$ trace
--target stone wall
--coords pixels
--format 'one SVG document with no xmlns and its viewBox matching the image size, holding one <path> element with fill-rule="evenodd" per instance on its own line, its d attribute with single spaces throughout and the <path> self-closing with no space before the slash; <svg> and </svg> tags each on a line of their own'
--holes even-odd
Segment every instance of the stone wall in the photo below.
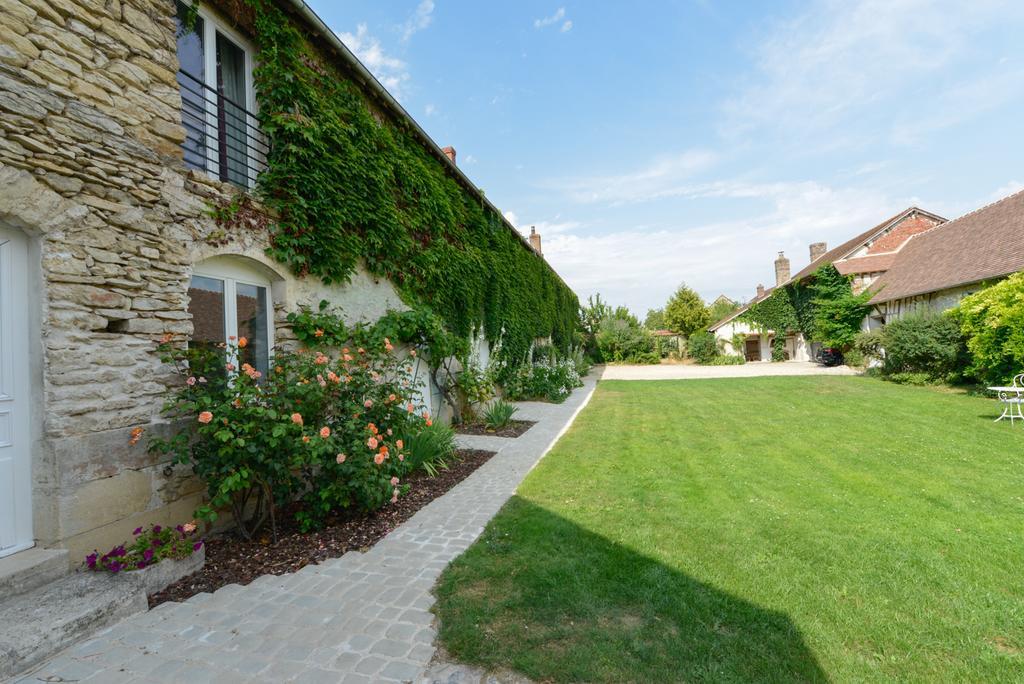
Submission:
<svg viewBox="0 0 1024 684">
<path fill-rule="evenodd" d="M 187 310 L 187 285 L 194 264 L 215 255 L 236 254 L 262 264 L 272 277 L 277 340 L 289 339 L 283 317 L 298 305 L 327 299 L 341 306 L 351 319 L 373 320 L 390 308 L 404 307 L 391 285 L 360 271 L 346 287 L 326 286 L 314 279 L 297 279 L 264 255 L 265 233 L 248 229 L 215 241 L 206 239 L 219 230 L 208 214 L 211 200 L 223 201 L 233 190 L 183 166 L 180 145 L 184 138 L 176 73 L 174 3 L 167 0 L 15 0 L 0 11 L 0 224 L 22 230 L 32 240 L 35 326 L 34 391 L 33 497 L 35 538 L 44 546 L 67 546 L 75 563 L 86 552 L 125 540 L 135 526 L 147 522 L 176 523 L 187 519 L 202 496 L 201 485 L 182 466 L 172 468 L 146 452 L 147 436 L 165 428 L 157 418 L 168 376 L 153 351 L 165 332 L 182 341 L 193 331 Z M 142 426 L 148 432 L 136 445 L 130 444 L 131 429 Z"/>
</svg>

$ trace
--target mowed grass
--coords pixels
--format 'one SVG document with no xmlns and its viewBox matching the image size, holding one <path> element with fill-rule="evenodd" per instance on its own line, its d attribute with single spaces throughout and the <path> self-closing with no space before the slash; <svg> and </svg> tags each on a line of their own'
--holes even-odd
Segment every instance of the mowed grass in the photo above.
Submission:
<svg viewBox="0 0 1024 684">
<path fill-rule="evenodd" d="M 692 381 L 602 382 L 588 407 L 473 546 L 444 573 L 437 591 L 441 640 L 455 658 L 493 668 L 511 668 L 540 681 L 1021 681 L 1024 672 L 1024 428 L 991 422 L 997 412 L 992 400 L 853 377 L 782 377 Z"/>
</svg>

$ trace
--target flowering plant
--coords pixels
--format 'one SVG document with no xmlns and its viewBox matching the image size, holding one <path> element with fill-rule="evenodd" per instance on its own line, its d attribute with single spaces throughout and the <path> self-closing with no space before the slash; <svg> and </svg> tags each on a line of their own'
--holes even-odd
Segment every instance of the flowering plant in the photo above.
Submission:
<svg viewBox="0 0 1024 684">
<path fill-rule="evenodd" d="M 102 555 L 97 550 L 87 556 L 85 562 L 89 569 L 95 571 L 107 571 L 115 574 L 122 571 L 140 570 L 166 559 L 179 559 L 186 558 L 202 548 L 203 541 L 197 538 L 197 526 L 194 521 L 171 528 L 153 524 L 149 528 L 138 527 L 133 532 L 133 541 L 119 545 Z"/>
<path fill-rule="evenodd" d="M 282 505 L 301 500 L 297 518 L 305 530 L 319 525 L 331 510 L 352 506 L 365 510 L 377 509 L 403 493 L 402 479 L 409 471 L 402 437 L 416 432 L 432 422 L 429 414 L 415 399 L 412 364 L 399 358 L 389 337 L 370 347 L 344 347 L 332 353 L 325 349 L 277 350 L 265 373 L 246 363 L 236 368 L 245 339 L 225 345 L 176 349 L 165 343 L 161 348 L 165 361 L 173 364 L 182 379 L 165 402 L 164 415 L 187 426 L 169 439 L 154 438 L 150 448 L 190 465 L 207 486 L 211 502 L 196 513 L 205 519 L 215 519 L 218 508 L 230 508 L 241 534 L 248 539 L 268 520 L 276 537 L 276 512 Z"/>
<path fill-rule="evenodd" d="M 564 357 L 553 348 L 549 347 L 538 349 L 531 348 L 526 363 L 506 370 L 504 374 L 504 388 L 506 397 L 513 400 L 544 400 L 560 404 L 569 396 L 574 389 L 583 385 L 577 365 L 573 358 Z"/>
</svg>

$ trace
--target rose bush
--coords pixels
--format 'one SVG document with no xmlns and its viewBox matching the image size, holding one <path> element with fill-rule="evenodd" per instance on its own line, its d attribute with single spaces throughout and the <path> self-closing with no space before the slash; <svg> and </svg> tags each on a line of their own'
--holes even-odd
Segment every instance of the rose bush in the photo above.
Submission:
<svg viewBox="0 0 1024 684">
<path fill-rule="evenodd" d="M 176 369 L 182 380 L 165 401 L 164 416 L 185 426 L 169 439 L 154 438 L 150 448 L 190 465 L 207 486 L 210 502 L 196 513 L 205 520 L 215 519 L 218 509 L 229 508 L 243 536 L 249 538 L 268 520 L 276 536 L 277 513 L 284 504 L 301 501 L 296 517 L 304 529 L 318 527 L 331 510 L 353 507 L 363 510 L 374 510 L 403 494 L 402 478 L 410 471 L 403 437 L 417 432 L 432 422 L 428 412 L 414 399 L 413 370 L 407 359 L 398 359 L 388 337 L 370 347 L 344 347 L 334 352 L 319 350 L 277 351 L 265 376 L 248 364 L 235 367 L 246 342 L 243 337 L 236 343 L 204 348 L 179 349 L 166 344 L 161 346 L 162 357 Z"/>
</svg>

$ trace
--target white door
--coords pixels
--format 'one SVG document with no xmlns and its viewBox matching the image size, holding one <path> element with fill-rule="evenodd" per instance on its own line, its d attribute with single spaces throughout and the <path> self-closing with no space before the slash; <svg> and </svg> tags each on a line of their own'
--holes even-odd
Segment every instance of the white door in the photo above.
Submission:
<svg viewBox="0 0 1024 684">
<path fill-rule="evenodd" d="M 29 398 L 29 348 L 27 274 L 27 241 L 20 232 L 0 227 L 0 557 L 33 546 L 31 511 L 31 480 Z"/>
</svg>

